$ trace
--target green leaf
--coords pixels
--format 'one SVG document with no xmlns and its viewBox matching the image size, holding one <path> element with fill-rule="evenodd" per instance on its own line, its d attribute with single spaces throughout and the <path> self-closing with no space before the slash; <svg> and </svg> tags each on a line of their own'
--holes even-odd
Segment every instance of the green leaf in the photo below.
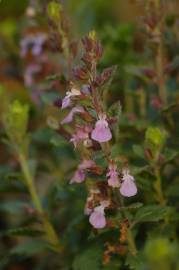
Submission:
<svg viewBox="0 0 179 270">
<path fill-rule="evenodd" d="M 45 92 L 47 93 L 43 93 L 43 95 L 41 97 L 42 102 L 45 104 L 49 105 L 49 104 L 54 102 L 54 100 L 55 100 L 59 97 L 57 93 L 51 92 Z"/>
<path fill-rule="evenodd" d="M 30 169 L 31 175 L 34 176 L 36 172 L 37 168 L 37 161 L 33 159 L 29 159 L 31 160 L 28 160 L 28 164 Z"/>
<path fill-rule="evenodd" d="M 113 159 L 120 155 L 121 155 L 122 151 L 121 149 L 121 145 L 117 144 L 116 144 L 112 146 L 111 151 L 111 158 Z"/>
<path fill-rule="evenodd" d="M 9 201 L 7 202 L 1 203 L 0 206 L 0 211 L 7 212 L 11 214 L 15 214 L 16 215 L 22 213 L 23 209 L 22 207 L 23 203 L 22 201 Z"/>
<path fill-rule="evenodd" d="M 47 242 L 42 240 L 30 240 L 32 241 L 27 241 L 24 243 L 20 244 L 13 248 L 10 252 L 11 255 L 20 255 L 31 256 L 39 254 L 43 252 L 47 249 L 49 248 L 49 246 Z"/>
<path fill-rule="evenodd" d="M 150 262 L 157 263 L 164 262 L 164 266 L 166 261 L 168 262 L 173 260 L 177 254 L 178 257 L 178 246 L 176 242 L 170 242 L 169 239 L 160 237 L 154 237 L 156 238 L 149 239 L 146 243 L 145 249 L 145 253 L 147 258 Z M 165 268 L 168 269 L 170 268 Z M 177 256 L 176 258 L 178 258 Z"/>
<path fill-rule="evenodd" d="M 135 256 L 132 256 L 130 253 L 127 257 L 125 264 L 129 266 L 131 270 L 132 269 L 137 270 L 142 269 L 143 269 L 143 268 L 145 265 L 145 258 L 141 252 L 139 253 Z"/>
<path fill-rule="evenodd" d="M 165 132 L 161 130 L 157 127 L 149 127 L 146 132 L 145 137 L 146 142 L 148 142 L 154 145 L 159 148 L 164 144 L 166 136 Z"/>
<path fill-rule="evenodd" d="M 164 219 L 167 213 L 168 209 L 167 207 L 158 205 L 148 205 L 150 206 L 145 206 L 139 209 L 136 214 L 134 220 L 135 223 L 144 222 L 156 222 L 161 220 Z"/>
<path fill-rule="evenodd" d="M 121 266 L 121 262 L 118 257 L 115 261 L 114 258 L 113 258 L 111 262 L 105 266 L 102 267 L 101 270 L 119 270 Z"/>
<path fill-rule="evenodd" d="M 143 203 L 137 202 L 135 203 L 134 203 L 130 205 L 125 207 L 125 209 L 137 209 L 142 207 L 143 205 Z"/>
<path fill-rule="evenodd" d="M 54 1 L 53 1 L 49 3 L 47 7 L 47 13 L 50 18 L 55 20 L 59 20 L 60 19 L 60 15 L 62 8 L 60 4 Z"/>
<path fill-rule="evenodd" d="M 175 150 L 171 149 L 165 149 L 164 156 L 165 154 L 165 163 L 171 162 L 173 160 L 179 155 L 179 152 Z"/>
<path fill-rule="evenodd" d="M 92 247 L 86 250 L 81 254 L 76 257 L 73 264 L 73 270 L 99 270 L 102 262 L 102 250 L 99 248 L 101 247 L 93 246 Z"/>
<path fill-rule="evenodd" d="M 51 139 L 50 138 L 50 143 L 56 147 L 65 146 L 69 145 L 68 144 L 68 143 L 63 137 L 56 133 L 55 133 Z"/>
<path fill-rule="evenodd" d="M 0 237 L 8 236 L 12 235 L 17 236 L 32 236 L 30 237 L 42 235 L 43 233 L 42 231 L 38 230 L 28 227 L 22 227 L 20 228 L 15 228 L 3 231 L 0 233 Z"/>
<path fill-rule="evenodd" d="M 27 104 L 23 104 L 21 103 L 17 100 L 15 100 L 11 105 L 10 103 L 5 113 L 4 114 L 4 119 L 3 121 L 7 135 L 9 139 L 12 144 L 17 144 L 21 145 L 25 138 L 27 129 L 29 114 L 29 107 Z"/>
<path fill-rule="evenodd" d="M 136 155 L 137 156 L 141 158 L 144 158 L 144 153 L 143 149 L 140 145 L 136 145 L 136 144 L 132 146 L 133 150 L 133 151 Z"/>
</svg>

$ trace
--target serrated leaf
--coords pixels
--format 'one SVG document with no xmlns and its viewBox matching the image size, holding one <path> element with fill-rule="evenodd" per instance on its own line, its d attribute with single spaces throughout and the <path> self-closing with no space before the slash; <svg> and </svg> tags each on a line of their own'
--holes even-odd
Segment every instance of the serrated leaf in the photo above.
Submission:
<svg viewBox="0 0 179 270">
<path fill-rule="evenodd" d="M 145 206 L 139 209 L 136 214 L 134 220 L 135 223 L 142 222 L 156 222 L 162 220 L 166 216 L 168 208 L 164 206 L 156 205 L 148 205 L 150 206 Z"/>
</svg>

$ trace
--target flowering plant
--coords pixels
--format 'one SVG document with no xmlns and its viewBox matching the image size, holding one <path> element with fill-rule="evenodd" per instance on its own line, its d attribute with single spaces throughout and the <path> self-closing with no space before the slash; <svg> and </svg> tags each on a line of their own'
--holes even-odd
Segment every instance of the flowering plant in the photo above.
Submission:
<svg viewBox="0 0 179 270">
<path fill-rule="evenodd" d="M 19 27 L 14 27 L 16 21 L 1 23 L 0 59 L 2 83 L 0 87 L 1 106 L 0 111 L 0 121 L 2 142 L 0 146 L 0 221 L 0 269 L 47 269 L 97 270 L 134 269 L 138 270 L 151 269 L 165 270 L 178 269 L 179 224 L 178 211 L 178 103 L 178 16 L 175 11 L 175 1 L 150 0 L 144 1 L 108 2 L 98 0 L 46 1 L 32 1 L 26 6 L 24 1 L 24 10 L 19 23 Z M 138 23 L 122 23 L 123 10 L 128 21 L 133 19 L 133 7 L 143 16 L 138 19 Z M 120 10 L 120 22 L 117 21 L 115 10 Z M 66 14 L 71 12 L 71 24 Z M 89 33 L 84 36 L 81 32 Z"/>
</svg>

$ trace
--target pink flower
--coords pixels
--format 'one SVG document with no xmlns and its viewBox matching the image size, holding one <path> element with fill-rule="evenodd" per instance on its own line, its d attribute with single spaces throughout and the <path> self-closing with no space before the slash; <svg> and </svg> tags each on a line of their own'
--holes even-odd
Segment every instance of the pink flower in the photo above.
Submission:
<svg viewBox="0 0 179 270">
<path fill-rule="evenodd" d="M 77 129 L 76 134 L 74 134 L 70 140 L 74 145 L 75 149 L 76 148 L 78 144 L 82 141 L 83 141 L 85 145 L 89 145 L 88 144 L 90 145 L 89 133 L 91 132 L 91 127 L 89 126 L 78 126 Z"/>
<path fill-rule="evenodd" d="M 95 207 L 93 212 L 92 212 L 90 216 L 89 221 L 92 226 L 97 229 L 101 229 L 105 227 L 106 225 L 106 220 L 104 210 L 104 206 L 100 205 L 100 206 Z"/>
<path fill-rule="evenodd" d="M 83 170 L 91 168 L 96 166 L 95 162 L 92 160 L 84 160 L 79 166 L 80 169 Z"/>
<path fill-rule="evenodd" d="M 83 182 L 85 179 L 85 174 L 84 170 L 82 170 L 78 168 L 75 173 L 73 177 L 70 182 L 70 184 L 75 183 L 73 182 L 79 183 Z"/>
<path fill-rule="evenodd" d="M 65 124 L 69 123 L 73 121 L 74 114 L 79 113 L 83 113 L 84 111 L 83 107 L 79 106 L 77 106 L 73 108 L 69 113 L 61 122 L 61 124 Z"/>
<path fill-rule="evenodd" d="M 25 85 L 29 87 L 33 85 L 34 81 L 34 76 L 38 74 L 41 70 L 41 66 L 37 64 L 30 64 L 26 69 L 24 75 L 24 77 Z"/>
<path fill-rule="evenodd" d="M 68 95 L 64 97 L 62 101 L 62 105 L 61 108 L 63 109 L 69 107 L 71 104 L 71 100 L 69 96 Z"/>
<path fill-rule="evenodd" d="M 128 170 L 124 170 L 123 172 L 123 176 L 121 185 L 120 190 L 121 195 L 125 196 L 126 197 L 130 197 L 136 195 L 137 191 L 137 188 L 134 181 L 135 181 L 133 176 L 130 175 Z"/>
<path fill-rule="evenodd" d="M 100 115 L 98 120 L 95 125 L 95 129 L 93 130 L 91 135 L 92 139 L 99 142 L 100 143 L 109 141 L 112 137 L 111 131 L 110 130 L 108 126 L 108 122 L 106 120 L 106 116 L 104 115 Z"/>
<path fill-rule="evenodd" d="M 70 184 L 76 182 L 76 183 L 80 183 L 84 181 L 85 179 L 85 170 L 89 169 L 93 167 L 95 167 L 95 162 L 91 160 L 85 160 L 80 164 L 79 165 L 73 177 L 70 182 Z"/>
<path fill-rule="evenodd" d="M 107 177 L 109 177 L 108 181 L 108 185 L 113 187 L 116 188 L 120 186 L 120 184 L 118 176 L 117 168 L 116 164 L 112 163 L 109 165 L 109 170 L 107 174 Z"/>
<path fill-rule="evenodd" d="M 31 50 L 32 55 L 37 56 L 39 56 L 41 54 L 43 46 L 47 39 L 47 35 L 44 33 L 39 33 L 35 35 L 29 35 L 25 37 L 22 39 L 20 44 L 21 50 L 21 54 L 24 58 L 25 57 L 29 50 L 30 48 Z"/>
<path fill-rule="evenodd" d="M 63 109 L 69 107 L 71 104 L 71 98 L 77 96 L 81 95 L 80 91 L 78 89 L 72 88 L 71 91 L 67 91 L 66 95 L 62 101 L 62 105 L 61 108 Z"/>
</svg>

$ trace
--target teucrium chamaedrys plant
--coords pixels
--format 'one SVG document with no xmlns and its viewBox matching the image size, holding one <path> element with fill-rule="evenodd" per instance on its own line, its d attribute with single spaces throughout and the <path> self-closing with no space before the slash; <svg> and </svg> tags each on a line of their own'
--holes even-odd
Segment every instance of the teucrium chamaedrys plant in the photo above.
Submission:
<svg viewBox="0 0 179 270">
<path fill-rule="evenodd" d="M 24 178 L 24 182 L 27 187 L 33 203 L 42 224 L 42 230 L 44 234 L 44 238 L 49 242 L 51 248 L 58 252 L 61 250 L 61 246 L 59 242 L 58 237 L 55 232 L 53 227 L 49 221 L 47 216 L 42 206 L 41 200 L 35 186 L 35 182 L 34 175 L 30 166 L 29 153 L 29 142 L 30 144 L 29 136 L 27 132 L 28 121 L 29 113 L 29 109 L 28 105 L 20 103 L 17 99 L 11 104 L 7 105 L 7 107 L 4 113 L 3 120 L 5 130 L 7 135 L 7 139 L 6 141 L 12 150 L 20 165 Z"/>
<path fill-rule="evenodd" d="M 112 68 L 106 68 L 100 74 L 97 70 L 97 66 L 102 56 L 103 52 L 101 44 L 96 38 L 96 34 L 93 30 L 87 36 L 82 39 L 83 49 L 83 54 L 81 60 L 83 65 L 74 68 L 73 73 L 76 80 L 70 83 L 68 91 L 62 101 L 61 109 L 67 111 L 66 117 L 61 121 L 61 125 L 71 125 L 71 141 L 74 145 L 75 150 L 80 152 L 80 162 L 70 182 L 71 183 L 80 183 L 85 182 L 89 193 L 85 208 L 85 214 L 89 216 L 89 221 L 95 229 L 101 229 L 110 226 L 107 212 L 111 209 L 118 211 L 118 207 L 123 207 L 124 218 L 127 218 L 125 208 L 122 202 L 122 197 L 130 197 L 137 194 L 137 187 L 134 178 L 130 173 L 127 162 L 111 158 L 111 148 L 115 141 L 115 136 L 113 136 L 113 130 L 115 130 L 119 120 L 118 113 L 120 109 L 119 103 L 117 103 L 116 110 L 116 115 L 110 115 L 109 109 L 105 106 L 103 98 L 103 91 L 111 77 L 114 69 Z M 130 251 L 136 255 L 136 250 L 133 238 L 131 232 L 129 223 L 127 237 Z M 119 226 L 118 221 L 113 224 L 114 227 Z M 119 203 L 116 206 L 116 196 Z M 98 159 L 99 155 L 101 160 Z"/>
</svg>

